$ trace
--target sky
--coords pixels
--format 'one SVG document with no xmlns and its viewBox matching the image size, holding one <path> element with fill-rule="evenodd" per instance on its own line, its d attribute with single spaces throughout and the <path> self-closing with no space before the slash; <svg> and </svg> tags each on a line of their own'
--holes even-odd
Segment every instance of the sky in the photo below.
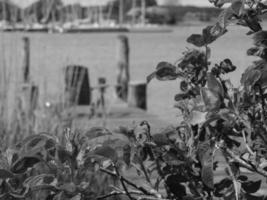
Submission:
<svg viewBox="0 0 267 200">
<path fill-rule="evenodd" d="M 174 5 L 178 3 L 179 2 L 183 5 L 187 5 L 204 6 L 211 6 L 211 5 L 208 0 L 157 0 L 159 3 L 162 2 L 174 4 Z M 22 7 L 26 7 L 31 4 L 31 3 L 37 1 L 35 0 L 10 0 L 13 2 L 20 5 Z M 65 1 L 69 2 L 73 1 L 74 2 L 78 0 L 65 0 Z M 96 0 L 81 0 L 84 1 L 98 1 Z"/>
</svg>

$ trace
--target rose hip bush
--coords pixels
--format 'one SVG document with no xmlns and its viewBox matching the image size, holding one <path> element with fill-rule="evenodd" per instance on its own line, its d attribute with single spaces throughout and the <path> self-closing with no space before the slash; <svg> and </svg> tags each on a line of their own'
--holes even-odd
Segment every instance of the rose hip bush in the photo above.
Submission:
<svg viewBox="0 0 267 200">
<path fill-rule="evenodd" d="M 144 121 L 134 127 L 121 127 L 112 132 L 102 128 L 93 128 L 84 134 L 67 131 L 62 140 L 51 135 L 44 133 L 28 137 L 15 146 L 2 152 L 0 158 L 0 199 L 46 199 L 59 200 L 67 199 L 71 200 L 121 198 L 144 200 L 210 200 L 214 199 L 233 200 L 256 200 L 267 199 L 261 191 L 266 188 L 267 166 L 267 115 L 266 111 L 267 63 L 267 31 L 262 30 L 260 17 L 267 12 L 267 4 L 260 0 L 209 0 L 217 7 L 221 7 L 228 2 L 229 6 L 221 12 L 216 23 L 203 29 L 202 33 L 189 35 L 187 42 L 192 44 L 197 48 L 187 49 L 177 63 L 160 62 L 153 73 L 147 77 L 148 83 L 154 78 L 161 81 L 171 81 L 178 80 L 181 93 L 175 95 L 175 107 L 180 110 L 183 115 L 183 120 L 175 127 L 169 127 L 159 133 L 152 133 L 148 122 Z M 227 33 L 227 28 L 232 22 L 248 28 L 248 35 L 253 35 L 254 46 L 247 50 L 248 56 L 259 57 L 244 72 L 240 81 L 241 86 L 236 88 L 223 76 L 236 70 L 237 66 L 228 58 L 223 58 L 220 63 L 211 64 L 210 59 L 212 54 L 209 45 Z M 223 177 L 217 178 L 218 171 L 223 172 Z M 133 181 L 131 177 L 136 177 L 137 182 Z M 97 182 L 101 176 L 101 182 Z"/>
</svg>

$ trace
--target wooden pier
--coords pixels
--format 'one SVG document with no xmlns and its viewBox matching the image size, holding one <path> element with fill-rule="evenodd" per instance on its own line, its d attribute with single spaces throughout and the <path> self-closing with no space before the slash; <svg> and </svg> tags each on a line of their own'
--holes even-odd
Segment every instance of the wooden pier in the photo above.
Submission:
<svg viewBox="0 0 267 200">
<path fill-rule="evenodd" d="M 96 117 L 88 118 L 91 114 L 90 108 L 83 106 L 78 106 L 72 110 L 73 118 L 73 123 L 72 125 L 74 129 L 77 128 L 77 129 L 88 130 L 93 127 L 100 127 L 104 126 L 110 130 L 114 130 L 120 126 L 130 127 L 138 124 L 142 121 L 147 120 L 151 126 L 152 131 L 158 131 L 163 128 L 166 128 L 169 124 L 165 121 L 160 119 L 159 117 L 141 109 L 134 107 L 129 107 L 128 104 L 118 99 L 108 110 L 105 117 L 101 116 Z M 86 109 L 87 113 L 84 113 Z"/>
</svg>

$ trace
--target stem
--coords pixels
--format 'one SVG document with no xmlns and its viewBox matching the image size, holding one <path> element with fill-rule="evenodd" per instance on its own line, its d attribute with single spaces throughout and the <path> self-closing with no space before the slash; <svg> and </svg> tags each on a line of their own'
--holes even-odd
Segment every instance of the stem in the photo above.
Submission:
<svg viewBox="0 0 267 200">
<path fill-rule="evenodd" d="M 228 169 L 233 182 L 235 194 L 235 199 L 238 200 L 239 200 L 239 195 L 238 190 L 237 181 L 230 165 L 229 159 L 225 153 L 223 153 L 224 156 L 227 163 L 227 167 Z"/>
<path fill-rule="evenodd" d="M 205 58 L 206 68 L 208 71 L 208 46 L 206 43 L 205 48 Z"/>
<path fill-rule="evenodd" d="M 143 172 L 145 176 L 146 181 L 151 185 L 152 185 L 151 182 L 150 177 L 149 179 L 148 173 L 146 169 L 142 160 L 139 161 L 141 168 L 141 169 Z"/>
<path fill-rule="evenodd" d="M 261 100 L 262 110 L 262 111 L 264 122 L 266 121 L 265 107 L 265 103 L 263 91 L 260 85 L 258 86 Z"/>
<path fill-rule="evenodd" d="M 236 114 L 237 112 L 237 111 L 231 98 L 228 93 L 228 90 L 227 90 L 225 85 L 224 82 L 220 76 L 218 76 L 218 78 L 220 81 L 223 87 L 224 91 L 225 99 L 226 97 L 229 101 L 229 103 L 232 107 L 234 110 Z"/>
<path fill-rule="evenodd" d="M 100 200 L 115 196 L 124 195 L 126 194 L 119 192 L 112 192 L 109 194 L 97 197 L 97 200 Z"/>
<path fill-rule="evenodd" d="M 156 195 L 152 193 L 147 190 L 141 186 L 138 186 L 134 183 L 127 179 L 122 176 L 121 177 L 121 178 L 124 182 L 138 190 L 142 192 L 142 193 L 146 195 L 154 196 Z M 102 168 L 100 168 L 101 171 L 106 173 L 114 177 L 117 177 L 117 174 L 112 172 L 112 171 Z"/>
<path fill-rule="evenodd" d="M 244 130 L 242 130 L 242 134 L 243 138 L 246 148 L 251 155 L 255 155 L 255 154 L 247 143 L 247 141 Z"/>
<path fill-rule="evenodd" d="M 130 200 L 134 200 L 136 199 L 132 197 L 127 188 L 125 184 L 123 178 L 122 180 L 122 176 L 121 176 L 117 167 L 117 166 L 114 165 L 114 166 L 116 173 L 117 177 L 119 177 L 119 179 L 126 194 L 129 198 Z"/>
<path fill-rule="evenodd" d="M 230 150 L 226 148 L 223 148 L 223 152 L 231 158 L 240 165 L 240 166 L 249 170 L 265 177 L 267 177 L 267 172 L 261 168 L 254 166 L 250 163 L 249 163 L 246 161 L 242 159 L 236 155 Z"/>
<path fill-rule="evenodd" d="M 97 200 L 100 200 L 115 196 L 126 195 L 126 193 L 121 191 L 114 191 L 109 194 L 97 197 Z M 135 195 L 143 195 L 138 192 L 129 192 L 130 194 Z"/>
</svg>

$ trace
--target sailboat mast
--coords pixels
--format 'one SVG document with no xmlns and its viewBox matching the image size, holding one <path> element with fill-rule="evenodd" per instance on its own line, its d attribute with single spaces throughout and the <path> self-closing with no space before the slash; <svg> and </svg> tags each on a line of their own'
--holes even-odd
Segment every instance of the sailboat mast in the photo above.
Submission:
<svg viewBox="0 0 267 200">
<path fill-rule="evenodd" d="M 123 1 L 125 0 L 120 0 L 119 3 L 120 3 L 119 6 L 119 24 L 122 25 L 124 21 L 123 17 L 124 19 L 124 2 Z"/>
<path fill-rule="evenodd" d="M 2 19 L 4 21 L 6 21 L 6 0 L 2 0 L 2 16 L 3 14 Z"/>
<path fill-rule="evenodd" d="M 36 23 L 40 22 L 38 20 L 38 3 L 37 2 L 33 4 L 34 6 L 34 19 Z"/>
<path fill-rule="evenodd" d="M 146 0 L 141 0 L 141 24 L 145 24 L 146 14 Z"/>
<path fill-rule="evenodd" d="M 132 9 L 135 13 L 136 7 L 136 0 L 132 0 Z M 132 16 L 132 24 L 133 26 L 136 22 L 136 17 L 134 13 Z"/>
</svg>

